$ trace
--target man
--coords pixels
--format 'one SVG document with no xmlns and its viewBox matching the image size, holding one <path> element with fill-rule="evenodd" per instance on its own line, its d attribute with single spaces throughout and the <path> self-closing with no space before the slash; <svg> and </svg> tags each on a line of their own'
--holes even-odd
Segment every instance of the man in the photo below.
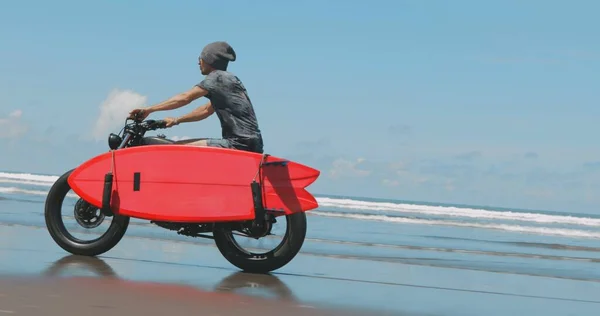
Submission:
<svg viewBox="0 0 600 316">
<path fill-rule="evenodd" d="M 137 114 L 139 118 L 144 119 L 153 112 L 172 110 L 182 107 L 203 96 L 210 101 L 187 114 L 177 118 L 168 117 L 164 119 L 169 127 L 182 123 L 200 121 L 216 113 L 221 123 L 222 139 L 204 139 L 181 142 L 189 145 L 208 146 L 237 149 L 260 153 L 263 153 L 263 140 L 252 104 L 244 86 L 237 76 L 227 71 L 228 63 L 236 60 L 236 54 L 232 47 L 227 42 L 213 42 L 204 47 L 199 58 L 200 71 L 206 78 L 186 92 L 176 95 L 161 103 L 145 108 L 134 109 L 130 113 L 130 118 Z"/>
</svg>

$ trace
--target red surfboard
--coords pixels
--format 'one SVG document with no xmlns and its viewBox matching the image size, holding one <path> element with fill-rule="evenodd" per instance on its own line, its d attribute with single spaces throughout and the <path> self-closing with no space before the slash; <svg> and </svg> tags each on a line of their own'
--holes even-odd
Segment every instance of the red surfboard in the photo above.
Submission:
<svg viewBox="0 0 600 316">
<path fill-rule="evenodd" d="M 279 210 L 287 214 L 314 209 L 318 207 L 316 200 L 305 188 L 314 182 L 320 174 L 319 170 L 291 161 L 273 156 L 266 156 L 256 153 L 230 149 L 181 145 L 151 145 L 122 149 L 102 154 L 83 163 L 72 172 L 68 180 L 70 186 L 79 196 L 97 207 L 102 207 L 102 200 L 105 174 L 112 171 L 113 175 L 111 206 L 114 213 L 148 220 L 197 223 L 250 220 L 255 217 L 252 193 L 250 185 L 254 179 L 258 182 L 262 180 L 264 208 Z M 257 175 L 262 159 L 261 175 Z M 281 165 L 275 162 L 288 162 Z"/>
</svg>

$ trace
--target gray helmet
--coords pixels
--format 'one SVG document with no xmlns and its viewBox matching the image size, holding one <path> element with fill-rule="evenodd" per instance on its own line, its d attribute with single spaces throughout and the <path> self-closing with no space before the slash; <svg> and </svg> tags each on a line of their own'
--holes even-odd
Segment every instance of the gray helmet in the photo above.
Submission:
<svg viewBox="0 0 600 316">
<path fill-rule="evenodd" d="M 201 53 L 200 57 L 203 61 L 207 63 L 216 69 L 221 70 L 226 70 L 228 65 L 229 61 L 236 61 L 236 54 L 232 47 L 226 42 L 222 41 L 218 41 L 209 44 L 204 47 Z"/>
</svg>

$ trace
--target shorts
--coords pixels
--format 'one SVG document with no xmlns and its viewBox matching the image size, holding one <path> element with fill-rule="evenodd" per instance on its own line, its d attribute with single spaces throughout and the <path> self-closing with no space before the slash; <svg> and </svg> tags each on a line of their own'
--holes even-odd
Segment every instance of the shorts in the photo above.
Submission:
<svg viewBox="0 0 600 316">
<path fill-rule="evenodd" d="M 259 153 L 263 153 L 263 147 L 262 138 L 250 139 L 234 139 L 212 138 L 206 138 L 207 145 L 211 147 L 216 147 L 242 150 Z"/>
<path fill-rule="evenodd" d="M 207 144 L 208 146 L 212 147 L 229 148 L 233 148 L 230 141 L 226 139 L 214 138 L 208 138 L 207 140 L 206 138 Z"/>
</svg>

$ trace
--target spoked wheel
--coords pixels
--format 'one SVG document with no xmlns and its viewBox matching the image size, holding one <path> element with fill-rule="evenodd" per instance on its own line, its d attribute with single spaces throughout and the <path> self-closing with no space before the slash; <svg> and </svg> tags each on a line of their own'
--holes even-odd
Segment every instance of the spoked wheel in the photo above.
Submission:
<svg viewBox="0 0 600 316">
<path fill-rule="evenodd" d="M 73 170 L 70 170 L 59 178 L 52 186 L 47 196 L 45 207 L 45 219 L 47 228 L 54 241 L 62 248 L 66 251 L 76 255 L 95 256 L 103 253 L 113 248 L 123 237 L 127 229 L 129 222 L 129 217 L 117 215 L 110 217 L 111 223 L 103 234 L 95 239 L 89 240 L 83 240 L 74 236 L 68 231 L 64 222 L 62 212 L 65 200 L 68 194 L 71 189 L 67 181 L 69 176 Z M 67 213 L 74 218 L 77 225 L 70 225 L 79 229 L 84 228 L 85 235 L 92 236 L 89 231 L 100 226 L 107 219 L 98 208 L 88 203 L 82 199 L 78 199 Z"/>
<path fill-rule="evenodd" d="M 233 265 L 247 272 L 256 273 L 266 273 L 281 268 L 290 262 L 297 254 L 300 250 L 304 242 L 307 227 L 306 216 L 304 212 L 299 212 L 291 215 L 281 216 L 276 218 L 278 222 L 285 220 L 288 224 L 284 226 L 285 231 L 282 235 L 283 239 L 275 248 L 264 252 L 254 252 L 243 248 L 234 238 L 234 236 L 241 236 L 247 240 L 255 239 L 260 241 L 271 239 L 272 229 L 271 225 L 276 224 L 268 222 L 264 227 L 248 227 L 249 225 L 237 228 L 231 225 L 221 225 L 214 230 L 213 234 L 216 245 L 223 256 Z"/>
</svg>

